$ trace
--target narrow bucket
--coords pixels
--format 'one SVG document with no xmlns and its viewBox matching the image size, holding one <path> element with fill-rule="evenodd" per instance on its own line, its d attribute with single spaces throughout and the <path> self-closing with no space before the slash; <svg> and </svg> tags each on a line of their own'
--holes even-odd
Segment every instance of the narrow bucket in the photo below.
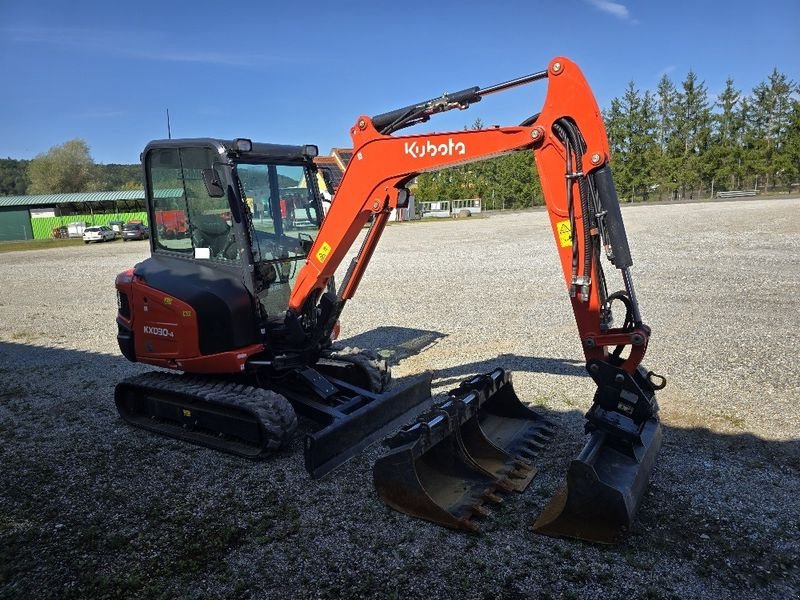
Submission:
<svg viewBox="0 0 800 600">
<path fill-rule="evenodd" d="M 374 464 L 373 475 L 376 489 L 386 504 L 401 512 L 452 528 L 476 532 L 480 529 L 474 518 L 489 515 L 488 505 L 500 505 L 504 499 L 498 494 L 524 490 L 537 472 L 531 460 L 555 432 L 555 426 L 539 414 L 523 405 L 514 392 L 510 374 L 498 369 L 490 373 L 467 380 L 449 394 L 450 398 L 395 434 L 384 442 L 392 450 Z"/>
<path fill-rule="evenodd" d="M 534 532 L 555 537 L 567 537 L 605 544 L 617 543 L 626 529 L 631 525 L 642 499 L 662 443 L 663 431 L 656 416 L 643 423 L 638 440 L 633 442 L 613 439 L 601 431 L 595 431 L 577 458 L 571 462 L 566 480 L 533 525 Z"/>
</svg>

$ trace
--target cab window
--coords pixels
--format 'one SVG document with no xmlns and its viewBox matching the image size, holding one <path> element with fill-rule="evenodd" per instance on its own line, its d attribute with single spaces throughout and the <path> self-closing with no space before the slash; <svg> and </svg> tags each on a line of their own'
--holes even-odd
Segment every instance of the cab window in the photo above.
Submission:
<svg viewBox="0 0 800 600">
<path fill-rule="evenodd" d="M 256 271 L 256 277 L 260 280 L 257 295 L 268 315 L 281 315 L 285 313 L 292 287 L 319 230 L 321 218 L 314 175 L 306 165 L 294 164 L 249 164 L 241 163 L 236 165 L 236 171 L 241 187 L 241 192 L 251 215 L 251 245 Z"/>
<path fill-rule="evenodd" d="M 153 225 L 152 232 L 155 249 L 190 256 L 200 259 L 230 262 L 239 260 L 239 246 L 236 239 L 227 197 L 214 198 L 209 195 L 202 178 L 203 169 L 213 168 L 216 153 L 211 148 L 164 148 L 150 151 L 147 157 L 150 191 L 153 207 Z"/>
</svg>

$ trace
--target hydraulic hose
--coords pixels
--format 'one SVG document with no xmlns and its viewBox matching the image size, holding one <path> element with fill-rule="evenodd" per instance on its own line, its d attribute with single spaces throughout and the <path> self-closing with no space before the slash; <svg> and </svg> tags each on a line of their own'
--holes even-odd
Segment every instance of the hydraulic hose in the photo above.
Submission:
<svg viewBox="0 0 800 600">
<path fill-rule="evenodd" d="M 584 252 L 583 275 L 589 277 L 591 272 L 592 254 L 592 243 L 590 230 L 595 226 L 594 212 L 589 201 L 589 188 L 586 176 L 583 173 L 582 156 L 585 151 L 585 144 L 576 126 L 570 120 L 562 119 L 561 123 L 565 133 L 568 137 L 571 145 L 575 150 L 575 171 L 578 182 L 583 220 L 583 248 Z"/>
<path fill-rule="evenodd" d="M 578 249 L 575 243 L 575 224 L 574 207 L 573 188 L 571 176 L 572 172 L 572 155 L 570 143 L 570 139 L 558 121 L 553 124 L 553 129 L 558 137 L 564 143 L 566 152 L 566 172 L 565 176 L 568 213 L 572 242 L 571 282 L 575 283 L 578 273 Z"/>
</svg>

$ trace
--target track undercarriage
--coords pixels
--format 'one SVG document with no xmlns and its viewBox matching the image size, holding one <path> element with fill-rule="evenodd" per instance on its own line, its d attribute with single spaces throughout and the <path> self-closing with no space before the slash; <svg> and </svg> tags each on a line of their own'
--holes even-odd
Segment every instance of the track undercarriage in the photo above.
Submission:
<svg viewBox="0 0 800 600">
<path fill-rule="evenodd" d="M 290 441 L 297 427 L 297 414 L 309 418 L 317 427 L 305 437 L 305 465 L 312 477 L 321 477 L 370 445 L 388 435 L 431 404 L 430 375 L 426 374 L 390 387 L 388 367 L 371 353 L 348 348 L 338 356 L 334 354 L 319 360 L 315 366 L 290 369 L 276 377 L 255 365 L 240 375 L 206 376 L 153 372 L 132 377 L 118 384 L 115 391 L 115 402 L 120 415 L 130 424 L 150 431 L 251 459 L 266 458 Z"/>
</svg>

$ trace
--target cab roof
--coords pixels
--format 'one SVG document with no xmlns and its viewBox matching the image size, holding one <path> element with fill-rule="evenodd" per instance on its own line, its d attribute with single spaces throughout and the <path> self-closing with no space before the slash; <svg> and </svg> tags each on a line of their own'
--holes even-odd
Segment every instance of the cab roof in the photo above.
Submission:
<svg viewBox="0 0 800 600">
<path fill-rule="evenodd" d="M 245 152 L 240 152 L 236 149 L 235 140 L 225 140 L 213 138 L 184 138 L 180 139 L 155 140 L 148 143 L 143 152 L 143 156 L 153 149 L 176 148 L 213 148 L 221 155 L 233 159 L 245 159 L 259 161 L 311 162 L 313 157 L 308 152 L 309 146 L 272 144 L 268 143 L 252 142 L 252 150 Z"/>
</svg>

